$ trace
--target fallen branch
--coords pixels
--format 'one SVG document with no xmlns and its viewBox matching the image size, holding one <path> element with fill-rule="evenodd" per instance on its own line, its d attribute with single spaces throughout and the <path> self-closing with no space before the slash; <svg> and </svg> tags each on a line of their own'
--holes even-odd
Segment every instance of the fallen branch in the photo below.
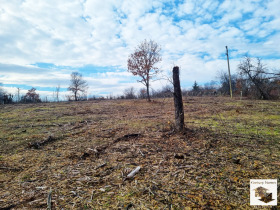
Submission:
<svg viewBox="0 0 280 210">
<path fill-rule="evenodd" d="M 23 170 L 22 168 L 13 168 L 1 166 L 0 169 L 0 170 L 11 171 L 15 171 L 15 172 Z"/>
<path fill-rule="evenodd" d="M 132 134 L 128 134 L 118 138 L 113 141 L 113 142 L 98 146 L 93 149 L 91 148 L 87 148 L 87 151 L 82 154 L 79 158 L 83 160 L 84 160 L 92 156 L 99 157 L 106 149 L 114 144 L 115 144 L 121 141 L 125 141 L 131 138 L 135 138 L 141 135 L 142 134 L 134 133 Z M 36 142 L 32 144 L 29 145 L 30 148 L 35 147 L 33 148 L 37 149 L 42 145 L 46 143 L 48 143 L 44 141 L 42 142 Z M 144 155 L 140 150 L 141 155 L 144 156 Z M 52 138 L 51 136 L 48 138 Z"/>
<path fill-rule="evenodd" d="M 96 167 L 95 169 L 98 169 L 102 167 L 106 166 L 107 163 L 105 162 L 101 164 Z"/>
<path fill-rule="evenodd" d="M 30 148 L 39 149 L 40 147 L 45 145 L 56 140 L 57 140 L 57 139 L 51 136 L 48 137 L 48 138 L 44 140 L 39 142 L 29 143 L 28 147 Z"/>
<path fill-rule="evenodd" d="M 116 143 L 123 140 L 127 140 L 127 139 L 139 137 L 141 134 L 137 133 L 132 133 L 134 134 L 129 134 L 125 135 L 122 137 L 116 139 L 116 141 L 115 139 L 113 143 Z"/>
<path fill-rule="evenodd" d="M 129 134 L 125 135 L 122 137 L 120 137 L 116 139 L 111 143 L 110 143 L 103 145 L 97 147 L 93 149 L 88 148 L 88 150 L 92 150 L 90 151 L 92 152 L 97 156 L 98 156 L 103 152 L 109 147 L 112 146 L 112 145 L 124 140 L 127 140 L 131 138 L 135 138 L 140 136 L 141 134 L 136 133 L 134 134 Z"/>
<path fill-rule="evenodd" d="M 138 149 L 140 153 L 144 158 L 145 156 L 140 149 Z"/>
<path fill-rule="evenodd" d="M 47 210 L 51 210 L 51 204 L 52 200 L 51 197 L 52 191 L 50 188 L 50 191 L 48 195 L 47 202 Z"/>
<path fill-rule="evenodd" d="M 185 165 L 183 166 L 179 166 L 178 169 L 191 168 L 195 168 L 195 166 L 191 165 Z"/>
<path fill-rule="evenodd" d="M 137 173 L 138 173 L 141 168 L 142 167 L 138 166 L 136 168 L 127 175 L 126 179 L 130 179 L 134 177 L 136 174 Z"/>
<path fill-rule="evenodd" d="M 40 199 L 39 199 L 29 202 L 29 205 L 34 205 L 32 204 L 37 203 L 42 201 L 46 198 L 42 198 Z"/>
</svg>

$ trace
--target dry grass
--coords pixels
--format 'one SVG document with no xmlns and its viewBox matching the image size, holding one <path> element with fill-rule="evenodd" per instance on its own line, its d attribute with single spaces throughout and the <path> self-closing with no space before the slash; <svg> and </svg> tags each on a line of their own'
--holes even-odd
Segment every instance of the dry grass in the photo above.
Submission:
<svg viewBox="0 0 280 210">
<path fill-rule="evenodd" d="M 272 102 L 243 100 L 216 97 L 214 98 L 184 98 L 185 119 L 187 130 L 182 134 L 172 133 L 174 112 L 172 99 L 162 99 L 149 103 L 144 100 L 127 100 L 40 104 L 30 105 L 12 105 L 1 107 L 0 116 L 0 208 L 12 208 L 16 209 L 29 208 L 47 208 L 47 196 L 52 189 L 52 208 L 62 209 L 181 209 L 194 207 L 201 209 L 249 209 L 249 179 L 258 178 L 279 179 L 280 157 L 279 150 L 280 102 Z M 142 166 L 140 171 L 132 180 L 125 180 L 126 175 L 138 166 Z M 37 150 L 29 144 L 46 140 L 51 135 L 52 142 L 39 145 Z"/>
</svg>

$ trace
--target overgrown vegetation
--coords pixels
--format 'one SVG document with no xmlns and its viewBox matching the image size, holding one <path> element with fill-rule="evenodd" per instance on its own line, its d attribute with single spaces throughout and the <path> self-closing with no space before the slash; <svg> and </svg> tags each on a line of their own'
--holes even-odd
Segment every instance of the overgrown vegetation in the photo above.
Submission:
<svg viewBox="0 0 280 210">
<path fill-rule="evenodd" d="M 280 155 L 279 141 L 280 137 L 280 106 L 278 101 L 259 101 L 231 99 L 223 97 L 184 97 L 185 124 L 188 129 L 184 134 L 174 134 L 173 129 L 173 99 L 158 99 L 149 103 L 144 100 L 113 100 L 51 103 L 6 105 L 0 109 L 0 208 L 46 208 L 48 196 L 51 188 L 52 207 L 59 209 L 130 209 L 183 209 L 187 207 L 202 209 L 249 209 L 249 180 L 254 178 L 259 179 L 279 179 Z M 126 175 L 138 166 L 142 166 L 140 172 L 132 179 L 125 180 Z"/>
</svg>

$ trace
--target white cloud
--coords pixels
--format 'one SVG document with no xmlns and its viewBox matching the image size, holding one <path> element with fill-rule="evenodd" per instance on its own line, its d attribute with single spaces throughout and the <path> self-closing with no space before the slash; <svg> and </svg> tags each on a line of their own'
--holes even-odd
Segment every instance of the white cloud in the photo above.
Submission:
<svg viewBox="0 0 280 210">
<path fill-rule="evenodd" d="M 0 64 L 0 76 L 1 80 L 4 84 L 25 85 L 29 86 L 48 87 L 54 87 L 60 84 L 62 88 L 66 88 L 68 84 L 67 84 L 70 79 L 70 75 L 72 71 L 68 70 L 63 70 L 63 69 L 58 71 L 57 69 L 45 69 L 32 66 L 24 66 L 5 64 L 6 65 Z"/>
<path fill-rule="evenodd" d="M 224 54 L 226 45 L 235 52 L 231 54 L 236 61 L 246 52 L 253 56 L 280 57 L 280 50 L 278 46 L 280 31 L 280 0 L 267 1 L 253 0 L 228 0 L 221 3 L 213 0 L 201 1 L 187 0 L 177 6 L 172 0 L 141 0 L 125 0 L 121 1 L 107 0 L 74 0 L 70 1 L 62 0 L 24 0 L 2 0 L 0 6 L 0 64 L 0 82 L 7 84 L 21 84 L 44 87 L 54 87 L 59 83 L 66 88 L 69 80 L 70 70 L 60 68 L 47 70 L 28 66 L 35 63 L 51 63 L 55 65 L 78 67 L 88 65 L 108 67 L 117 66 L 121 69 L 121 73 L 109 72 L 101 74 L 93 74 L 94 78 L 87 78 L 93 90 L 100 92 L 108 92 L 112 88 L 118 92 L 129 84 L 137 84 L 125 71 L 128 56 L 140 42 L 146 39 L 154 39 L 162 46 L 163 60 L 159 66 L 167 72 L 175 64 L 182 66 L 182 78 L 186 81 L 212 79 L 217 68 L 222 68 L 226 67 Z M 155 86 L 161 84 L 155 82 Z"/>
<path fill-rule="evenodd" d="M 178 14 L 181 16 L 185 15 L 186 14 L 192 14 L 194 11 L 193 12 L 195 4 L 193 1 L 186 1 L 184 4 L 180 5 Z"/>
</svg>

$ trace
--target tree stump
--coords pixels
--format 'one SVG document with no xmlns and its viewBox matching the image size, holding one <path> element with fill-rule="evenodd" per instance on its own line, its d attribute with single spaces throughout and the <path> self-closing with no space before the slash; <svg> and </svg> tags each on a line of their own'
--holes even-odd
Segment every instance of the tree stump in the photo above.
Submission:
<svg viewBox="0 0 280 210">
<path fill-rule="evenodd" d="M 175 66 L 173 69 L 173 76 L 174 94 L 174 98 L 175 116 L 175 129 L 180 132 L 184 130 L 184 116 L 183 105 L 182 94 L 180 85 L 179 72 L 179 67 Z"/>
</svg>

